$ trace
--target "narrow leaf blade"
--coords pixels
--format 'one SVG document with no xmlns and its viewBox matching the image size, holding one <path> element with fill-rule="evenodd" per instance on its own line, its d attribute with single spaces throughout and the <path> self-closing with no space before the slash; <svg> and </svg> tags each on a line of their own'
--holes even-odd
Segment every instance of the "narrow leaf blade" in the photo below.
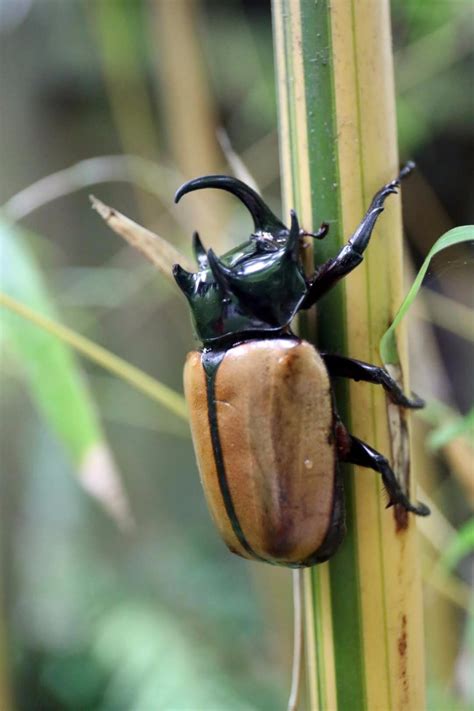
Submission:
<svg viewBox="0 0 474 711">
<path fill-rule="evenodd" d="M 2 330 L 6 341 L 16 354 L 20 366 L 27 379 L 31 396 L 51 428 L 61 440 L 77 468 L 79 478 L 84 488 L 97 499 L 122 527 L 129 527 L 131 523 L 130 511 L 120 477 L 105 438 L 91 393 L 73 354 L 68 347 L 49 334 L 4 309 L 2 313 Z M 0 225 L 0 250 L 2 257 L 2 286 L 10 297 L 20 300 L 45 316 L 55 317 L 56 313 L 39 268 L 27 245 L 25 233 L 1 220 Z"/>
<path fill-rule="evenodd" d="M 418 293 L 430 264 L 432 258 L 441 251 L 462 242 L 474 240 L 474 225 L 466 225 L 450 230 L 437 240 L 426 257 L 420 270 L 412 286 L 401 305 L 392 323 L 382 337 L 379 346 L 380 353 L 383 363 L 387 364 L 398 365 L 399 361 L 396 340 L 396 329 L 406 314 Z"/>
</svg>

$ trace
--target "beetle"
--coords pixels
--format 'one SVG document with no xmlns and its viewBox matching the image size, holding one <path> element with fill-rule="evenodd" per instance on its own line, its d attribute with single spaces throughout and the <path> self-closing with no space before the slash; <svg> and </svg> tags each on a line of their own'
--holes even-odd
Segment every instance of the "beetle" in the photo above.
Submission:
<svg viewBox="0 0 474 711">
<path fill-rule="evenodd" d="M 306 278 L 299 253 L 303 234 L 322 240 L 330 228 L 324 222 L 315 234 L 300 229 L 296 212 L 291 210 L 291 228 L 286 227 L 272 212 L 255 190 L 236 178 L 216 174 L 189 180 L 176 191 L 175 203 L 191 191 L 214 187 L 231 193 L 241 200 L 253 217 L 254 229 L 248 240 L 218 258 L 212 249 L 206 251 L 197 232 L 193 233 L 193 251 L 199 268 L 194 274 L 175 264 L 172 275 L 190 304 L 196 335 L 203 347 L 188 354 L 184 370 L 184 388 L 190 414 L 191 431 L 200 475 L 210 512 L 228 548 L 242 557 L 295 568 L 308 567 L 325 561 L 335 553 L 345 534 L 343 485 L 337 462 L 350 462 L 379 472 L 389 496 L 388 507 L 396 504 L 417 515 L 426 516 L 430 510 L 422 503 L 412 504 L 403 491 L 386 457 L 347 431 L 336 411 L 331 379 L 341 377 L 382 385 L 392 402 L 404 408 L 423 408 L 423 400 L 406 396 L 386 370 L 375 365 L 318 350 L 292 332 L 291 323 L 298 311 L 310 308 L 340 280 L 361 263 L 376 222 L 389 195 L 397 192 L 400 182 L 415 166 L 409 162 L 395 179 L 377 191 L 360 225 L 337 255 L 319 266 L 310 278 Z"/>
</svg>

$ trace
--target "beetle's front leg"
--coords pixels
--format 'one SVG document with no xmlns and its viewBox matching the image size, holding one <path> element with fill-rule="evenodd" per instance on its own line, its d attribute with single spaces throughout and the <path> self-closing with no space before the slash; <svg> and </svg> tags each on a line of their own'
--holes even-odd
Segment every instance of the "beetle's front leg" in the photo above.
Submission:
<svg viewBox="0 0 474 711">
<path fill-rule="evenodd" d="M 402 179 L 408 175 L 414 168 L 414 163 L 409 162 L 402 169 L 398 177 L 380 189 L 373 198 L 370 206 L 359 226 L 335 258 L 329 260 L 318 268 L 310 284 L 308 292 L 300 308 L 305 309 L 310 307 L 341 279 L 361 263 L 363 259 L 363 253 L 367 247 L 375 224 L 384 207 L 384 202 L 389 195 L 396 193 Z"/>
<path fill-rule="evenodd" d="M 380 453 L 364 442 L 349 434 L 342 423 L 338 422 L 336 429 L 338 452 L 340 460 L 372 469 L 380 473 L 385 487 L 389 495 L 389 501 L 387 508 L 396 504 L 400 505 L 406 510 L 421 516 L 426 516 L 430 514 L 429 508 L 422 503 L 412 504 L 402 489 L 387 459 Z"/>
<path fill-rule="evenodd" d="M 421 398 L 415 396 L 411 399 L 406 396 L 396 382 L 387 371 L 380 367 L 361 361 L 334 354 L 320 353 L 323 360 L 331 377 L 343 377 L 351 379 L 355 381 L 362 381 L 382 385 L 392 401 L 392 402 L 405 408 L 418 409 L 424 407 L 425 403 Z"/>
</svg>

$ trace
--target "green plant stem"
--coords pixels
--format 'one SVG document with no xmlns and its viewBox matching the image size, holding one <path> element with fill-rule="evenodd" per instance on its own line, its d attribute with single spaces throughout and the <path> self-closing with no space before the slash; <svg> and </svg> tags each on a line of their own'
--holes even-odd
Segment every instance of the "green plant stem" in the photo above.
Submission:
<svg viewBox="0 0 474 711">
<path fill-rule="evenodd" d="M 331 225 L 328 238 L 315 244 L 315 266 L 335 255 L 359 222 L 376 190 L 398 173 L 389 10 L 388 1 L 273 0 L 273 11 L 279 102 L 280 146 L 285 212 L 295 207 L 305 230 L 314 230 L 323 220 Z M 386 509 L 381 483 L 373 472 L 344 467 L 348 535 L 331 562 L 315 567 L 307 577 L 307 656 L 311 709 L 422 709 L 424 705 L 421 586 L 414 516 L 401 523 Z M 322 348 L 371 362 L 378 362 L 377 344 L 401 300 L 402 272 L 400 203 L 393 197 L 379 221 L 363 264 L 318 304 L 317 341 Z M 384 394 L 369 385 L 343 384 L 336 388 L 336 399 L 343 421 L 356 435 L 390 457 L 395 470 L 408 489 L 409 466 L 405 421 L 397 408 L 388 408 Z M 404 334 L 400 332 L 396 337 L 406 378 Z M 302 325 L 306 338 L 314 332 L 314 317 Z"/>
</svg>

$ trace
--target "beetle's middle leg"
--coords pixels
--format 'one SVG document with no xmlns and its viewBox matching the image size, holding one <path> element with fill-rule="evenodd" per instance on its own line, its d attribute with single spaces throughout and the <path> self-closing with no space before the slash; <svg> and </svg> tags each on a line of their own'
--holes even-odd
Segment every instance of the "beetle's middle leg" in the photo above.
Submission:
<svg viewBox="0 0 474 711">
<path fill-rule="evenodd" d="M 337 447 L 340 460 L 372 469 L 381 474 L 384 485 L 389 495 L 389 501 L 387 508 L 396 504 L 400 505 L 408 511 L 421 516 L 426 516 L 430 514 L 429 508 L 422 503 L 412 504 L 402 489 L 388 461 L 383 455 L 366 443 L 348 433 L 343 424 L 338 420 L 336 426 Z"/>
<path fill-rule="evenodd" d="M 355 381 L 362 381 L 382 385 L 392 401 L 394 403 L 406 408 L 418 409 L 424 407 L 424 401 L 418 397 L 408 398 L 387 371 L 380 367 L 361 361 L 334 354 L 320 353 L 323 360 L 331 377 L 343 377 L 351 379 Z"/>
</svg>

